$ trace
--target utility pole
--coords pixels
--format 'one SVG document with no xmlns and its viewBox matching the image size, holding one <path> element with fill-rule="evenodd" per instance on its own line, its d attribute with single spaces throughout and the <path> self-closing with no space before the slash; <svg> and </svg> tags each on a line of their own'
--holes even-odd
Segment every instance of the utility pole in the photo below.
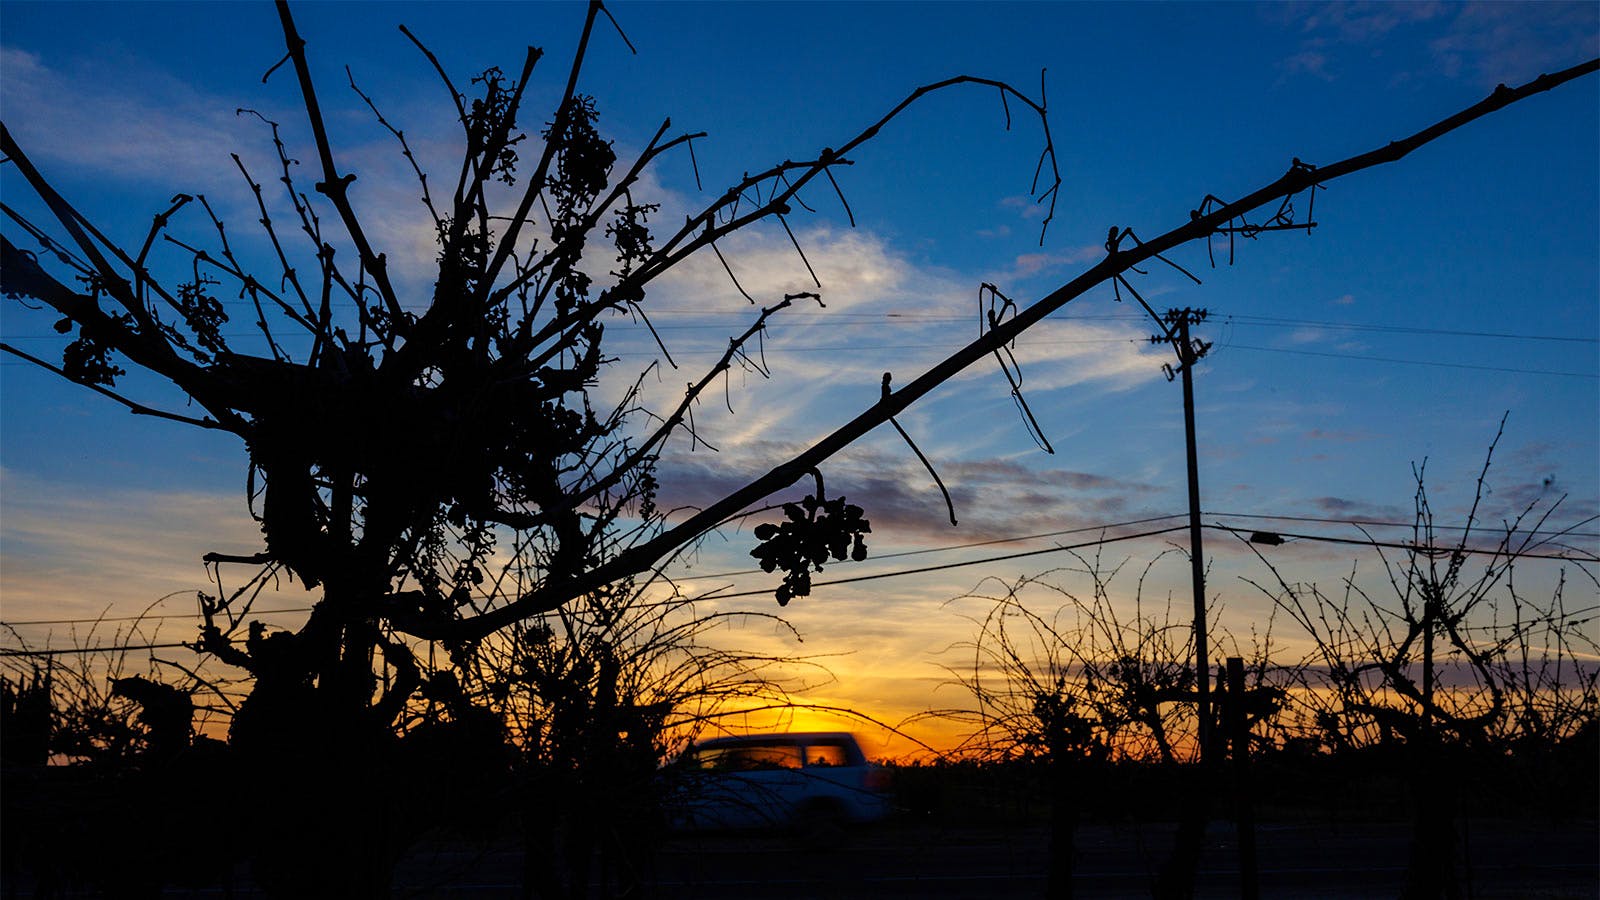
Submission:
<svg viewBox="0 0 1600 900">
<path fill-rule="evenodd" d="M 1192 371 L 1195 364 L 1212 346 L 1190 338 L 1190 326 L 1206 319 L 1207 310 L 1171 309 L 1159 318 L 1141 298 L 1137 298 L 1162 328 L 1162 334 L 1150 337 L 1151 342 L 1173 344 L 1179 365 L 1163 364 L 1163 370 L 1169 382 L 1181 373 L 1184 401 L 1194 615 L 1195 660 L 1194 671 L 1196 677 L 1198 762 L 1175 840 L 1173 853 L 1157 878 L 1154 895 L 1161 898 L 1192 897 L 1199 859 L 1202 852 L 1213 771 L 1210 684 L 1204 580 L 1204 562 L 1201 531 Z"/>
<path fill-rule="evenodd" d="M 1169 309 L 1162 320 L 1164 335 L 1151 336 L 1152 343 L 1171 343 L 1179 357 L 1177 369 L 1164 363 L 1163 370 L 1169 381 L 1181 374 L 1185 422 L 1193 600 L 1199 755 L 1201 762 L 1205 761 L 1211 741 L 1211 723 L 1209 690 L 1210 668 L 1208 654 L 1204 567 L 1199 491 L 1192 371 L 1195 363 L 1209 351 L 1211 343 L 1190 339 L 1190 325 L 1204 321 L 1208 314 L 1206 309 Z"/>
</svg>

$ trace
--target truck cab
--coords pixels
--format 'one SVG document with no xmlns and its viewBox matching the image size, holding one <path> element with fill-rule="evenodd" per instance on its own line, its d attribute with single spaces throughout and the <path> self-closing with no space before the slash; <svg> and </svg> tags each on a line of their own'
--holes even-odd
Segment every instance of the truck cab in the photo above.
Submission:
<svg viewBox="0 0 1600 900">
<path fill-rule="evenodd" d="M 685 829 L 764 829 L 787 828 L 811 831 L 878 820 L 889 814 L 888 770 L 867 761 L 854 735 L 846 732 L 759 734 L 719 737 L 696 743 L 684 756 L 678 770 L 681 776 L 676 822 Z"/>
</svg>

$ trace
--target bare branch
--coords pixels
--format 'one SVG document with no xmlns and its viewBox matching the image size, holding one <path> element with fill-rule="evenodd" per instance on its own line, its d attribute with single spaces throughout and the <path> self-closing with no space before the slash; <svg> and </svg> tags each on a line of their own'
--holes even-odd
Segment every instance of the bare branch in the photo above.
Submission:
<svg viewBox="0 0 1600 900">
<path fill-rule="evenodd" d="M 437 230 L 443 227 L 440 218 L 434 206 L 428 186 L 426 174 L 420 169 L 420 165 L 411 150 L 403 132 L 393 126 L 380 112 L 371 98 L 358 87 L 354 80 L 350 67 L 346 65 L 345 69 L 350 87 L 366 104 L 382 126 L 392 134 L 401 145 L 403 157 L 407 160 L 419 182 L 423 195 L 421 199 L 428 210 Z"/>
<path fill-rule="evenodd" d="M 405 315 L 387 272 L 386 259 L 374 251 L 348 197 L 348 187 L 356 179 L 354 174 L 339 175 L 305 55 L 306 43 L 296 29 L 286 0 L 277 0 L 276 4 L 288 51 L 293 61 L 301 90 L 303 102 L 313 133 L 324 177 L 316 186 L 316 190 L 328 197 L 339 214 L 347 233 L 358 252 L 363 269 L 372 275 L 380 295 L 387 307 L 394 330 L 403 335 L 407 328 Z"/>
<path fill-rule="evenodd" d="M 148 416 L 170 420 L 207 429 L 224 430 L 232 430 L 210 418 L 200 419 L 155 409 L 133 401 L 99 384 L 76 382 L 127 407 L 135 415 Z M 69 380 L 73 380 L 61 368 L 56 366 L 0 341 L 0 351 L 7 352 Z"/>
<path fill-rule="evenodd" d="M 958 525 L 952 499 L 942 480 L 927 458 L 905 430 L 894 417 L 890 417 L 890 423 L 900 435 L 924 466 L 940 490 L 946 504 L 950 524 L 954 527 Z M 892 377 L 891 373 L 885 372 L 882 379 L 882 393 L 886 398 L 890 392 Z"/>
<path fill-rule="evenodd" d="M 546 585 L 482 616 L 442 627 L 442 634 L 482 635 L 518 618 L 552 608 L 627 573 L 646 569 L 655 560 L 734 513 L 787 486 L 918 399 L 1075 298 L 1144 261 L 1193 240 L 1207 238 L 1227 221 L 1308 188 L 1312 183 L 1324 183 L 1404 157 L 1413 150 L 1495 110 L 1600 69 L 1600 58 L 1535 80 L 1520 88 L 1498 88 L 1489 98 L 1401 140 L 1311 172 L 1296 164 L 1284 175 L 1234 203 L 1192 220 L 1130 250 L 1117 249 L 1097 264 L 952 355 L 816 443 L 655 538 L 624 550 L 612 559 L 569 580 Z M 862 141 L 876 131 L 875 127 L 863 133 Z"/>
<path fill-rule="evenodd" d="M 405 25 L 401 24 L 398 29 L 421 51 L 431 64 L 450 94 L 458 115 L 458 120 L 465 127 L 467 116 L 464 104 L 464 95 L 456 88 L 435 54 L 424 45 Z"/>
</svg>

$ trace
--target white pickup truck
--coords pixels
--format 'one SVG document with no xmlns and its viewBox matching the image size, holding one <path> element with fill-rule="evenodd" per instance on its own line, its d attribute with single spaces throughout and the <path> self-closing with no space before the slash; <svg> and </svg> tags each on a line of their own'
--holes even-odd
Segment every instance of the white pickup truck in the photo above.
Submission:
<svg viewBox="0 0 1600 900">
<path fill-rule="evenodd" d="M 688 830 L 790 828 L 814 839 L 835 832 L 842 825 L 880 820 L 890 812 L 889 771 L 867 760 L 854 736 L 846 732 L 738 735 L 710 739 L 694 744 L 675 768 L 678 777 L 674 820 L 679 827 Z"/>
</svg>

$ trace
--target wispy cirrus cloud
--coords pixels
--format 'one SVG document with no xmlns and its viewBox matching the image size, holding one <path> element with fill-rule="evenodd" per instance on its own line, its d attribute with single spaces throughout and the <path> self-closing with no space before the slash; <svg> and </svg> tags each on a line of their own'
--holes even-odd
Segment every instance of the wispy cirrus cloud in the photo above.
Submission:
<svg viewBox="0 0 1600 900">
<path fill-rule="evenodd" d="M 1329 58 L 1326 52 L 1316 49 L 1304 49 L 1285 58 L 1279 65 L 1285 76 L 1308 75 L 1326 81 L 1333 81 L 1335 76 L 1329 69 Z"/>
<path fill-rule="evenodd" d="M 203 194 L 226 224 L 235 250 L 265 284 L 279 281 L 267 273 L 277 266 L 263 230 L 254 225 L 260 214 L 235 154 L 252 180 L 263 186 L 263 201 L 294 266 L 314 268 L 316 247 L 304 235 L 288 198 L 268 124 L 241 109 L 259 109 L 263 117 L 279 121 L 297 191 L 306 196 L 328 225 L 322 233 L 346 261 L 354 255 L 341 239 L 336 216 L 311 186 L 322 177 L 314 161 L 303 111 L 295 107 L 273 108 L 278 95 L 272 90 L 227 97 L 136 59 L 50 59 L 13 47 L 0 47 L 0 109 L 19 144 L 60 187 L 83 181 L 162 198 L 178 193 Z M 326 113 L 346 134 L 337 140 L 341 167 L 361 175 L 350 196 L 374 245 L 387 256 L 404 305 L 415 308 L 426 302 L 437 267 L 433 225 L 420 201 L 421 190 L 397 143 L 382 130 L 365 106 L 351 111 L 342 95 Z M 175 217 L 170 230 L 188 243 L 216 247 L 216 233 L 197 204 Z M 420 157 L 437 161 L 452 157 L 455 141 L 418 138 L 410 138 Z M 80 196 L 69 196 L 93 221 L 109 214 Z M 162 254 L 175 259 L 183 253 L 158 243 L 153 260 L 159 276 Z M 158 209 L 135 210 L 141 229 Z M 422 128 L 422 133 L 451 134 L 450 128 Z M 113 238 L 139 239 L 112 229 Z M 349 132 L 366 136 L 348 141 Z"/>
<path fill-rule="evenodd" d="M 1600 6 L 1589 2 L 1564 3 L 1556 2 L 1529 3 L 1483 2 L 1465 4 L 1455 15 L 1446 33 L 1432 41 L 1430 48 L 1439 71 L 1447 77 L 1467 79 L 1484 86 L 1525 81 L 1554 68 L 1571 65 L 1600 54 Z"/>
<path fill-rule="evenodd" d="M 1092 383 L 1098 388 L 1115 392 L 1128 390 L 1161 377 L 1161 364 L 1170 361 L 1170 351 L 1150 344 L 1148 329 L 1138 323 L 1109 323 L 1062 319 L 1043 328 L 1036 327 L 1017 341 L 1011 352 L 1022 373 L 1022 387 L 1025 392 L 1053 391 Z M 969 380 L 979 377 L 994 377 L 994 363 L 967 369 L 958 379 Z"/>
<path fill-rule="evenodd" d="M 1366 500 L 1336 496 L 1321 496 L 1306 499 L 1305 503 L 1310 507 L 1328 517 L 1343 519 L 1366 519 L 1404 521 L 1407 513 L 1400 508 L 1392 505 L 1372 503 Z"/>
<path fill-rule="evenodd" d="M 1051 252 L 1026 253 L 1016 256 L 1011 266 L 1004 276 L 1004 280 L 1019 280 L 1043 273 L 1055 271 L 1067 266 L 1079 265 L 1097 260 L 1106 254 L 1104 248 L 1096 245 L 1082 245 L 1082 246 Z"/>
<path fill-rule="evenodd" d="M 709 248 L 686 259 L 658 280 L 656 290 L 667 306 L 710 305 L 736 309 L 749 303 L 740 293 L 740 288 L 760 305 L 768 305 L 791 293 L 813 290 L 822 294 L 825 303 L 836 312 L 859 311 L 861 307 L 880 307 L 888 302 L 912 300 L 904 292 L 912 278 L 908 261 L 894 253 L 873 232 L 820 226 L 797 231 L 795 243 L 777 226 L 761 229 L 746 229 L 719 242 L 717 247 L 727 268 Z"/>
<path fill-rule="evenodd" d="M 1036 197 L 1025 195 L 1009 195 L 996 202 L 999 207 L 1013 212 L 1025 220 L 1042 219 L 1048 210 L 1047 205 L 1040 203 Z"/>
<path fill-rule="evenodd" d="M 1318 427 L 1310 429 L 1301 435 L 1302 440 L 1312 442 L 1324 442 L 1351 443 L 1368 441 L 1377 439 L 1378 435 L 1363 431 L 1328 429 Z"/>
<path fill-rule="evenodd" d="M 1449 8 L 1445 3 L 1432 2 L 1388 3 L 1380 2 L 1290 4 L 1284 9 L 1292 17 L 1298 10 L 1302 33 L 1330 35 L 1340 42 L 1363 43 L 1381 39 L 1402 26 L 1443 18 L 1449 14 Z"/>
<path fill-rule="evenodd" d="M 108 61 L 70 63 L 64 69 L 32 52 L 8 46 L 0 48 L 0 76 L 6 87 L 0 95 L 0 109 L 19 144 L 35 159 L 113 180 L 141 180 L 167 186 L 177 174 L 202 181 L 204 187 L 239 184 L 236 171 L 229 179 L 229 153 L 255 136 L 249 124 L 235 115 L 235 107 L 250 104 L 209 96 L 166 73 L 140 65 L 135 76 L 114 72 Z"/>
<path fill-rule="evenodd" d="M 1391 77 L 1397 83 L 1430 76 L 1468 81 L 1481 86 L 1526 81 L 1541 73 L 1595 56 L 1600 45 L 1600 9 L 1592 3 L 1541 2 L 1537 3 L 1491 2 L 1456 4 L 1429 2 L 1387 3 L 1370 2 L 1283 4 L 1267 12 L 1299 33 L 1298 48 L 1278 63 L 1285 77 L 1304 75 L 1332 82 L 1358 63 L 1366 67 L 1377 54 L 1399 59 L 1419 57 L 1427 67 L 1399 69 Z"/>
</svg>

